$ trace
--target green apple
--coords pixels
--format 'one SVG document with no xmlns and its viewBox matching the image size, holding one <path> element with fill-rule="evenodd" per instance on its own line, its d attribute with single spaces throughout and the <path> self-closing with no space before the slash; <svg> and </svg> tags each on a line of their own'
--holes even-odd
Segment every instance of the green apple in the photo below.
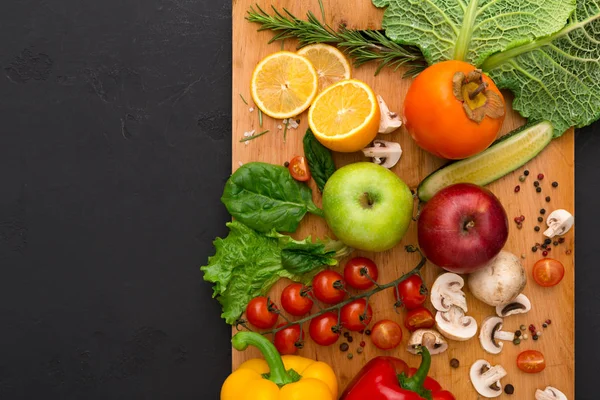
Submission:
<svg viewBox="0 0 600 400">
<path fill-rule="evenodd" d="M 336 171 L 328 180 L 323 191 L 322 205 L 327 223 L 337 238 L 346 244 L 357 249 L 368 251 L 383 251 L 391 248 L 399 242 L 405 234 L 412 219 L 413 209 L 413 198 L 409 188 L 398 176 L 384 167 L 368 162 L 361 162 L 347 165 Z"/>
</svg>

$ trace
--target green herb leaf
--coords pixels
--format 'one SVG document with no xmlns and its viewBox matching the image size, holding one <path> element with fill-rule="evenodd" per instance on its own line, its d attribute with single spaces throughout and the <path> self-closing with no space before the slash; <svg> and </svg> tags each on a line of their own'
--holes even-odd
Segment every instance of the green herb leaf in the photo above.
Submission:
<svg viewBox="0 0 600 400">
<path fill-rule="evenodd" d="M 556 32 L 562 28 L 575 7 L 575 0 L 529 0 L 525 1 L 503 0 L 372 0 L 377 7 L 388 7 L 384 15 L 383 26 L 388 37 L 401 44 L 419 46 L 429 64 L 450 59 L 465 60 L 478 66 L 490 55 Z"/>
<path fill-rule="evenodd" d="M 318 141 L 310 129 L 307 129 L 303 141 L 304 152 L 311 174 L 317 185 L 318 189 L 322 192 L 326 183 L 329 178 L 336 170 L 332 155 L 330 151 Z"/>
<path fill-rule="evenodd" d="M 565 27 L 556 33 L 493 55 L 486 60 L 482 66 L 500 88 L 508 88 L 514 93 L 515 99 L 512 106 L 523 116 L 535 120 L 549 120 L 555 128 L 554 135 L 560 137 L 570 126 L 583 127 L 600 118 L 600 0 L 578 0 L 576 10 Z"/>
<path fill-rule="evenodd" d="M 314 244 L 310 240 L 296 241 L 288 236 L 272 231 L 267 234 L 260 233 L 237 221 L 226 224 L 230 231 L 226 239 L 218 238 L 213 242 L 217 253 L 208 259 L 208 264 L 200 268 L 204 274 L 204 280 L 213 283 L 213 297 L 216 297 L 222 306 L 222 317 L 230 324 L 234 324 L 241 315 L 250 300 L 259 295 L 264 295 L 277 280 L 284 277 L 296 281 L 307 282 L 323 265 L 336 265 L 335 251 L 327 249 L 327 245 Z M 332 243 L 332 249 L 340 243 Z"/>
<path fill-rule="evenodd" d="M 252 161 L 243 165 L 230 177 L 226 184 L 221 200 L 231 215 L 251 228 L 261 232 L 267 232 L 273 229 L 278 231 L 295 232 L 299 223 L 307 212 L 323 217 L 323 212 L 312 202 L 312 191 L 304 184 L 294 180 L 286 167 Z"/>
</svg>

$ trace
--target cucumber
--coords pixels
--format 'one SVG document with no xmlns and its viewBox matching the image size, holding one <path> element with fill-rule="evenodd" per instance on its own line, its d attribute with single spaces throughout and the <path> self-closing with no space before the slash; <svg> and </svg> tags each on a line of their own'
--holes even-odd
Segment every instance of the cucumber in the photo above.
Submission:
<svg viewBox="0 0 600 400">
<path fill-rule="evenodd" d="M 553 128 L 550 122 L 544 121 L 528 124 L 500 138 L 484 151 L 468 158 L 447 164 L 429 175 L 420 183 L 417 190 L 418 196 L 421 201 L 427 201 L 440 190 L 445 187 L 457 183 L 472 183 L 483 186 L 496 180 L 520 167 L 532 159 L 548 145 L 553 137 Z"/>
</svg>

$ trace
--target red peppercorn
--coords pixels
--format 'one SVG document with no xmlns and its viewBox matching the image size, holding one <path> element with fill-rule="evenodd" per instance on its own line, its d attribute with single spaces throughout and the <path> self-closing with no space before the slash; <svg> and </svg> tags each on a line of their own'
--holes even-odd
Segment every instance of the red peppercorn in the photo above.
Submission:
<svg viewBox="0 0 600 400">
<path fill-rule="evenodd" d="M 366 342 L 365 341 L 361 341 L 360 343 L 360 347 L 365 347 L 366 346 Z"/>
<path fill-rule="evenodd" d="M 539 173 L 537 177 L 538 180 L 543 180 L 544 178 L 544 174 L 540 173 Z"/>
<path fill-rule="evenodd" d="M 520 191 L 520 185 L 516 185 L 514 189 L 515 194 L 516 193 Z"/>
<path fill-rule="evenodd" d="M 529 329 L 531 332 L 535 332 L 536 330 L 535 326 L 532 324 L 529 325 Z"/>
<path fill-rule="evenodd" d="M 523 215 L 520 216 L 520 220 L 522 223 L 525 219 L 525 216 Z"/>
<path fill-rule="evenodd" d="M 560 237 L 558 241 L 560 245 L 561 244 L 565 242 L 565 238 L 564 237 Z"/>
<path fill-rule="evenodd" d="M 550 325 L 551 324 L 551 320 L 549 319 L 548 319 L 544 322 L 546 322 L 546 324 Z"/>
<path fill-rule="evenodd" d="M 514 222 L 517 223 L 521 222 L 520 217 L 514 217 Z"/>
<path fill-rule="evenodd" d="M 548 254 L 548 252 L 547 251 L 543 251 L 542 254 L 543 256 L 547 256 Z"/>
</svg>

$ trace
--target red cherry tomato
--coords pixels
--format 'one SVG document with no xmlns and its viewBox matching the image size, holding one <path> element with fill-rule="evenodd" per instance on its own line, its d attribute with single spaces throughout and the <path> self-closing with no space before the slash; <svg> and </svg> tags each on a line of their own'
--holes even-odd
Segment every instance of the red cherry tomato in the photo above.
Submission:
<svg viewBox="0 0 600 400">
<path fill-rule="evenodd" d="M 252 299 L 248 304 L 246 308 L 246 318 L 250 324 L 260 329 L 268 329 L 274 326 L 278 318 L 278 314 L 276 313 L 277 307 L 269 300 L 263 296 L 259 296 Z"/>
<path fill-rule="evenodd" d="M 563 264 L 557 260 L 549 258 L 544 258 L 539 260 L 535 263 L 532 271 L 534 280 L 541 286 L 546 287 L 556 286 L 564 277 L 565 271 Z"/>
<path fill-rule="evenodd" d="M 314 296 L 323 303 L 330 304 L 336 304 L 345 299 L 346 293 L 343 289 L 344 285 L 343 277 L 337 272 L 329 270 L 324 270 L 317 274 L 313 279 L 312 288 Z"/>
<path fill-rule="evenodd" d="M 340 335 L 340 331 L 336 328 L 338 324 L 338 319 L 336 313 L 328 312 L 312 319 L 309 326 L 309 333 L 314 342 L 322 346 L 328 346 L 336 342 Z"/>
<path fill-rule="evenodd" d="M 303 344 L 302 343 L 303 333 L 299 325 L 295 324 L 276 332 L 274 336 L 274 344 L 278 351 L 282 355 L 286 355 L 295 354 L 299 348 L 301 348 Z M 277 325 L 280 327 L 285 325 L 285 323 Z"/>
<path fill-rule="evenodd" d="M 421 277 L 418 275 L 413 275 L 398 284 L 397 291 L 394 292 L 395 294 L 396 301 L 401 301 L 404 306 L 409 310 L 422 306 L 426 300 L 427 296 L 427 292 Z"/>
<path fill-rule="evenodd" d="M 313 306 L 313 302 L 308 295 L 308 291 L 306 287 L 299 283 L 293 283 L 285 287 L 281 295 L 281 304 L 284 310 L 290 314 L 296 316 L 301 316 L 309 312 Z"/>
<path fill-rule="evenodd" d="M 363 290 L 368 289 L 373 286 L 373 281 L 376 281 L 378 277 L 378 270 L 376 264 L 371 259 L 364 257 L 355 257 L 348 261 L 344 269 L 344 277 L 349 286 L 356 289 Z M 365 271 L 371 279 L 364 275 Z"/>
<path fill-rule="evenodd" d="M 370 305 L 367 305 L 365 299 L 358 299 L 349 303 L 341 308 L 341 326 L 351 331 L 359 331 L 363 329 L 371 322 L 372 316 L 372 309 Z"/>
<path fill-rule="evenodd" d="M 289 163 L 288 169 L 294 179 L 300 181 L 306 181 L 310 180 L 311 176 L 307 161 L 304 156 L 295 156 Z"/>
<path fill-rule="evenodd" d="M 518 368 L 524 372 L 529 373 L 538 373 L 544 370 L 546 366 L 545 359 L 542 353 L 538 351 L 534 350 L 526 350 L 519 354 L 517 358 L 517 364 Z"/>
<path fill-rule="evenodd" d="M 371 330 L 371 340 L 376 347 L 383 350 L 387 350 L 395 348 L 401 343 L 403 334 L 400 326 L 396 322 L 389 320 L 381 320 L 376 323 Z"/>
<path fill-rule="evenodd" d="M 415 309 L 408 311 L 404 323 L 405 327 L 411 332 L 413 332 L 418 329 L 427 329 L 431 328 L 435 325 L 435 321 L 433 316 L 431 312 L 427 309 L 423 307 L 420 307 Z"/>
</svg>

